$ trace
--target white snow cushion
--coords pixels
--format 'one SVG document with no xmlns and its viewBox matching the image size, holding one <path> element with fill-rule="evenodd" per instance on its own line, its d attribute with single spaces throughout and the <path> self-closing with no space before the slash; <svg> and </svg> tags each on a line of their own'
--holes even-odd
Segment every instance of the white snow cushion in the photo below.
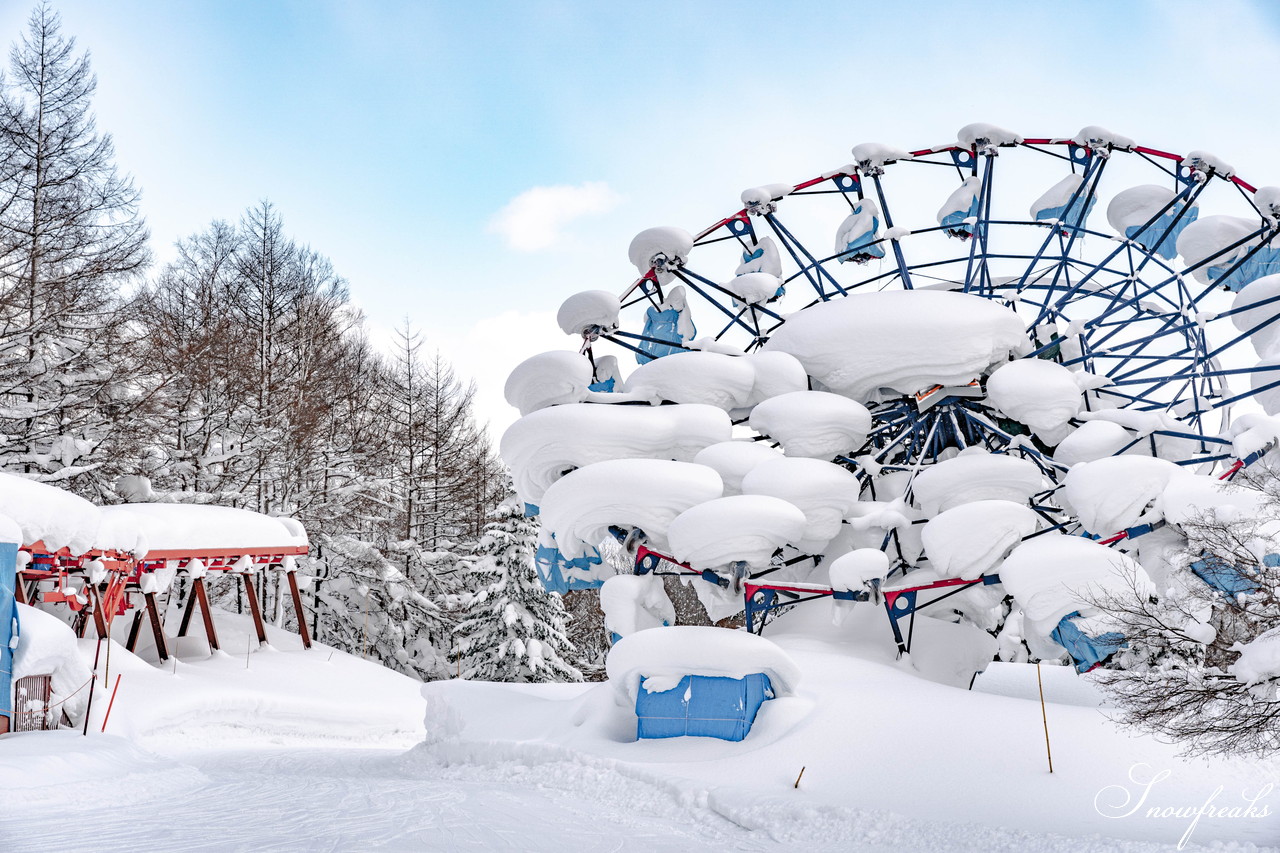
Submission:
<svg viewBox="0 0 1280 853">
<path fill-rule="evenodd" d="M 957 506 L 936 515 L 925 524 L 922 533 L 922 540 L 931 564 L 940 576 L 973 579 L 995 568 L 1005 556 L 1025 538 L 1039 529 L 1041 518 L 1025 504 L 1002 500 L 983 500 Z"/>
<path fill-rule="evenodd" d="M 625 391 L 640 399 L 647 399 L 655 403 L 663 401 L 708 404 L 727 411 L 748 405 L 755 382 L 755 372 L 751 364 L 743 357 L 711 352 L 678 352 L 645 363 L 632 372 L 625 384 Z"/>
<path fill-rule="evenodd" d="M 579 335 L 594 327 L 609 331 L 617 328 L 620 302 L 615 294 L 601 290 L 579 292 L 571 296 L 563 302 L 557 314 L 557 323 L 565 334 Z"/>
<path fill-rule="evenodd" d="M 661 577 L 653 574 L 641 575 L 617 575 L 606 580 L 600 589 L 600 608 L 604 612 L 606 629 L 622 637 L 652 628 L 674 625 L 676 618 L 674 607 L 666 593 Z"/>
<path fill-rule="evenodd" d="M 765 442 L 741 440 L 732 440 L 711 445 L 698 452 L 693 461 L 698 464 L 714 468 L 720 475 L 724 484 L 724 495 L 741 494 L 742 478 L 756 466 L 765 462 L 782 458 L 782 454 Z"/>
<path fill-rule="evenodd" d="M 509 375 L 504 388 L 504 399 L 524 415 L 542 408 L 560 404 L 582 402 L 588 394 L 588 386 L 593 382 L 590 362 L 581 354 L 569 351 L 551 351 L 532 356 L 519 364 Z"/>
<path fill-rule="evenodd" d="M 870 413 L 864 405 L 846 397 L 828 392 L 800 390 L 770 398 L 757 405 L 752 412 L 749 423 L 753 429 L 781 443 L 787 456 L 806 457 L 829 460 L 838 455 L 854 453 L 863 445 L 871 428 L 872 420 Z"/>
<path fill-rule="evenodd" d="M 1149 507 L 1174 477 L 1185 473 L 1175 463 L 1162 459 L 1148 456 L 1122 455 L 1079 464 L 1069 471 L 1064 481 L 1064 497 L 1084 528 L 1091 533 L 1104 537 L 1128 529 L 1144 519 L 1148 522 L 1158 520 L 1160 514 Z"/>
<path fill-rule="evenodd" d="M 1083 537 L 1059 534 L 1049 534 L 1026 541 L 1016 548 L 998 569 L 1002 583 L 1014 597 L 1025 616 L 1024 625 L 1034 630 L 1040 638 L 1047 638 L 1063 617 L 1077 610 L 1086 616 L 1098 612 L 1089 602 L 1111 594 L 1124 595 L 1136 582 L 1142 590 L 1151 589 L 1150 578 L 1130 556 Z"/>
<path fill-rule="evenodd" d="M 803 512 L 791 503 L 776 497 L 761 495 L 738 495 L 711 500 L 688 509 L 670 523 L 668 537 L 674 558 L 696 569 L 722 569 L 737 561 L 743 561 L 750 567 L 762 567 L 768 564 L 774 552 L 783 545 L 800 541 L 804 536 L 807 520 Z"/>
<path fill-rule="evenodd" d="M 887 555 L 878 549 L 870 548 L 861 548 L 842 555 L 832 562 L 829 569 L 829 577 L 832 588 L 838 591 L 860 591 L 868 581 L 885 579 L 890 569 L 890 561 Z"/>
<path fill-rule="evenodd" d="M 1081 462 L 1088 462 L 1112 456 L 1119 452 L 1133 441 L 1135 436 L 1117 423 L 1101 420 L 1092 420 L 1086 422 L 1066 436 L 1055 448 L 1053 456 L 1055 461 L 1069 468 Z"/>
<path fill-rule="evenodd" d="M 1074 371 L 1054 362 L 1037 358 L 1013 361 L 996 369 L 987 381 L 987 394 L 991 402 L 1008 416 L 1028 426 L 1033 433 L 1051 445 L 1055 445 L 1064 438 L 1069 430 L 1068 422 L 1079 412 L 1083 402 L 1083 396 Z"/>
<path fill-rule="evenodd" d="M 982 500 L 1004 500 L 1025 504 L 1031 496 L 1045 488 L 1046 482 L 1042 473 L 1031 461 L 1015 456 L 990 453 L 974 448 L 942 462 L 922 469 L 913 482 L 915 502 L 928 517 L 962 504 Z"/>
<path fill-rule="evenodd" d="M 570 470 L 608 459 L 643 458 L 689 461 L 705 446 L 728 440 L 733 429 L 725 411 L 706 405 L 648 406 L 621 406 L 580 403 L 557 406 L 532 412 L 518 420 L 507 429 L 500 442 L 501 456 L 511 469 L 516 491 L 525 503 L 538 504 L 547 488 Z"/>
<path fill-rule="evenodd" d="M 570 559 L 578 557 L 607 538 L 611 524 L 625 529 L 638 528 L 647 534 L 652 547 L 661 552 L 666 550 L 667 527 L 675 517 L 692 506 L 721 496 L 723 487 L 718 472 L 708 467 L 688 462 L 648 459 L 620 459 L 596 462 L 573 471 L 550 485 L 539 504 L 543 529 L 552 533 L 560 550 Z"/>
<path fill-rule="evenodd" d="M 801 510 L 806 518 L 806 526 L 801 540 L 793 543 L 802 553 L 817 554 L 839 533 L 843 519 L 853 511 L 858 502 L 861 485 L 856 475 L 841 466 L 817 459 L 784 457 L 756 465 L 742 480 L 742 492 L 747 495 L 767 495 L 783 499 Z"/>
<path fill-rule="evenodd" d="M 1280 341 L 1280 274 L 1259 277 L 1239 291 L 1234 298 L 1232 310 L 1241 312 L 1232 314 L 1232 321 L 1238 330 L 1244 332 L 1260 327 L 1250 333 L 1250 340 L 1259 357 L 1280 356 L 1280 350 L 1277 346 Z M 1276 381 L 1280 375 L 1272 375 L 1268 381 Z"/>
<path fill-rule="evenodd" d="M 801 362 L 808 374 L 830 390 L 864 403 L 890 395 L 912 394 L 939 384 L 963 384 L 990 372 L 993 367 L 1030 349 L 1022 321 L 1013 313 L 994 301 L 970 294 L 941 291 L 915 290 L 853 294 L 843 299 L 817 304 L 790 316 L 763 348 L 791 353 Z"/>
</svg>

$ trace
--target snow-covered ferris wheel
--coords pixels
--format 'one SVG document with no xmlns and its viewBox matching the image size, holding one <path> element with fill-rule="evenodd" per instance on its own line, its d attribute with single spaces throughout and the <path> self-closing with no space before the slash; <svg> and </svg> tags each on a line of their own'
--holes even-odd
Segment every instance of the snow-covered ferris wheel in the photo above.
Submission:
<svg viewBox="0 0 1280 853">
<path fill-rule="evenodd" d="M 564 332 L 582 339 L 581 351 L 538 355 L 517 367 L 507 385 L 507 397 L 525 416 L 504 435 L 502 448 L 524 501 L 542 510 L 549 536 L 542 566 L 554 587 L 591 584 L 590 545 L 609 533 L 695 571 L 748 586 L 748 609 L 763 574 L 796 590 L 820 577 L 840 592 L 834 567 L 850 552 L 881 551 L 889 575 L 927 568 L 940 578 L 991 576 L 1014 544 L 1046 532 L 1082 533 L 1110 545 L 1163 525 L 1157 498 L 1176 471 L 1221 479 L 1275 446 L 1280 398 L 1280 245 L 1280 188 L 1254 188 L 1212 153 L 1172 154 L 1092 126 L 1068 138 L 1028 138 L 988 124 L 962 128 L 953 142 L 912 152 L 877 143 L 854 146 L 854 162 L 806 181 L 746 189 L 737 208 L 695 235 L 671 226 L 643 231 L 629 246 L 639 278 L 619 292 L 587 291 L 566 299 L 557 317 Z M 989 532 L 963 556 L 942 530 L 975 529 Z M 879 572 L 881 563 L 862 554 L 853 572 Z M 981 517 L 963 505 L 1000 500 Z M 619 364 L 638 364 L 624 379 Z"/>
</svg>

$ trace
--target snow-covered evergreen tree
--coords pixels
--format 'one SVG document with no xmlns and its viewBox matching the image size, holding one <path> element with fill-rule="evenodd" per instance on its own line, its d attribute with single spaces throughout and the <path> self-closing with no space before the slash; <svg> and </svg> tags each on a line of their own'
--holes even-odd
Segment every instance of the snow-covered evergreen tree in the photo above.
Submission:
<svg viewBox="0 0 1280 853">
<path fill-rule="evenodd" d="M 462 581 L 472 591 L 460 597 L 461 616 L 454 629 L 456 658 L 460 658 L 460 672 L 464 678 L 497 681 L 581 681 L 583 676 L 567 658 L 575 652 L 566 632 L 566 613 L 561 597 L 544 589 L 537 577 L 533 559 L 539 532 L 535 521 L 524 517 L 513 496 L 498 506 L 471 554 L 460 562 Z"/>
</svg>

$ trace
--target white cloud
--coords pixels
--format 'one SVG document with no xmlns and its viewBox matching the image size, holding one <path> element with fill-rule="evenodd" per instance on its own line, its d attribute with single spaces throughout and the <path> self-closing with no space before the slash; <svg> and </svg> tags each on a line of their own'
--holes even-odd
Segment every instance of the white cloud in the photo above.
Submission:
<svg viewBox="0 0 1280 853">
<path fill-rule="evenodd" d="M 604 182 L 586 182 L 578 186 L 562 185 L 532 187 L 517 196 L 490 219 L 488 230 L 502 236 L 510 248 L 522 251 L 535 251 L 551 247 L 560 239 L 562 229 L 572 221 L 584 216 L 603 213 L 613 209 L 623 199 Z"/>
</svg>

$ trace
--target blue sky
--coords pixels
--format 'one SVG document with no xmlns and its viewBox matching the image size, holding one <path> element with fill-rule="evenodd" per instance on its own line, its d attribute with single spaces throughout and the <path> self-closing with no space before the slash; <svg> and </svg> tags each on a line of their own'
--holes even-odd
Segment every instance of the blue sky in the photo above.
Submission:
<svg viewBox="0 0 1280 853">
<path fill-rule="evenodd" d="M 913 149 L 943 142 L 969 121 L 991 121 L 1029 135 L 1069 135 L 1087 123 L 1107 126 L 1157 148 L 1212 150 L 1257 184 L 1280 183 L 1272 84 L 1280 75 L 1276 5 L 1212 3 L 845 3 L 349 2 L 246 0 L 60 0 L 65 31 L 91 52 L 99 78 L 98 123 L 116 137 L 118 163 L 141 185 L 158 261 L 170 257 L 172 241 L 269 197 L 280 208 L 290 233 L 331 257 L 378 334 L 408 317 L 465 372 L 482 382 L 483 415 L 500 427 L 513 416 L 499 402 L 504 375 L 522 356 L 572 345 L 553 325 L 560 300 L 582 289 L 620 290 L 633 276 L 625 248 L 639 229 L 665 223 L 696 230 L 735 208 L 742 188 L 769 182 L 795 182 L 846 162 L 853 143 L 878 140 Z M 3 0 L 0 30 L 11 43 L 31 9 L 25 0 Z"/>
</svg>

